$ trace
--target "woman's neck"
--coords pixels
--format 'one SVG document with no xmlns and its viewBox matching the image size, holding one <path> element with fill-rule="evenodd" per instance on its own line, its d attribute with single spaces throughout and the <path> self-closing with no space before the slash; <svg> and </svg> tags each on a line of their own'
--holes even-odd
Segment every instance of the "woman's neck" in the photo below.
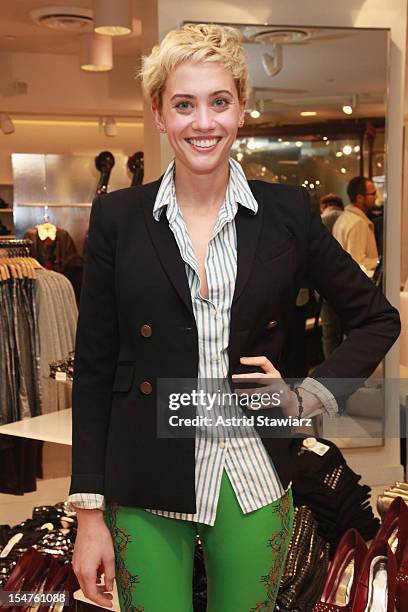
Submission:
<svg viewBox="0 0 408 612">
<path fill-rule="evenodd" d="M 229 166 L 228 161 L 213 172 L 206 174 L 197 174 L 192 172 L 185 166 L 176 160 L 175 183 L 177 202 L 182 212 L 190 213 L 194 210 L 198 215 L 203 216 L 218 211 L 224 200 L 229 178 Z"/>
</svg>

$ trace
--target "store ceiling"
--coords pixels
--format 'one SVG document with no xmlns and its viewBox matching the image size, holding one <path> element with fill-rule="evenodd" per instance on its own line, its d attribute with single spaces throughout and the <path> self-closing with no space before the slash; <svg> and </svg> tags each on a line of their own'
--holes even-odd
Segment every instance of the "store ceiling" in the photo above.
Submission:
<svg viewBox="0 0 408 612">
<path fill-rule="evenodd" d="M 93 0 L 1 0 L 0 9 L 0 51 L 57 54 L 77 54 L 79 50 L 78 33 L 67 33 L 53 30 L 35 24 L 29 15 L 30 11 L 43 7 L 76 7 L 92 9 Z M 136 20 L 140 12 L 140 0 L 132 0 L 135 23 L 135 32 L 127 36 L 117 37 L 114 41 L 114 54 L 124 56 L 133 56 L 140 51 L 140 27 Z"/>
<path fill-rule="evenodd" d="M 262 65 L 262 54 L 272 50 L 271 44 L 245 44 L 249 59 L 252 86 L 263 88 L 276 88 L 271 91 L 257 91 L 257 98 L 264 101 L 264 113 L 256 123 L 275 121 L 299 121 L 299 110 L 318 110 L 320 120 L 344 118 L 341 108 L 351 96 L 358 96 L 359 100 L 354 116 L 380 116 L 385 114 L 384 96 L 386 91 L 387 55 L 387 37 L 384 31 L 348 29 L 315 28 L 312 37 L 306 42 L 282 44 L 282 68 L 277 76 L 269 77 Z M 2 0 L 0 7 L 0 52 L 18 52 L 76 56 L 79 52 L 79 34 L 52 30 L 34 23 L 29 14 L 31 10 L 52 5 L 92 9 L 93 0 Z M 140 24 L 137 20 L 141 12 L 141 0 L 132 0 L 135 23 L 135 31 L 132 35 L 114 38 L 114 56 L 118 58 L 117 63 L 126 59 L 139 60 L 141 44 Z M 128 87 L 134 92 L 134 84 L 129 79 Z"/>
</svg>

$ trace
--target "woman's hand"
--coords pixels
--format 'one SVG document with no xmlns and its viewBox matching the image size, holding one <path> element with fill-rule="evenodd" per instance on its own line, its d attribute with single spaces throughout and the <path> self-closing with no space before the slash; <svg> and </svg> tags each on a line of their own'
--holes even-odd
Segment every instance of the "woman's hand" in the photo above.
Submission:
<svg viewBox="0 0 408 612">
<path fill-rule="evenodd" d="M 280 373 L 265 356 L 256 356 L 254 357 L 241 357 L 240 361 L 243 365 L 260 367 L 262 371 L 254 373 L 242 374 L 233 374 L 231 378 L 235 381 L 252 382 L 260 384 L 262 386 L 249 389 L 235 390 L 236 393 L 241 395 L 262 394 L 268 395 L 279 394 L 280 400 L 280 408 L 283 415 L 295 417 L 298 413 L 298 402 L 296 394 L 291 390 L 289 386 L 283 379 Z M 270 407 L 265 404 L 264 408 Z"/>
<path fill-rule="evenodd" d="M 81 588 L 85 596 L 100 606 L 111 607 L 113 595 L 105 591 L 112 591 L 115 572 L 114 553 L 112 538 L 109 530 L 105 523 L 102 509 L 88 510 L 77 508 L 78 528 L 72 563 L 74 572 L 78 579 Z M 103 571 L 104 575 L 105 585 L 97 585 L 97 579 Z"/>
<path fill-rule="evenodd" d="M 243 365 L 260 367 L 262 372 L 243 374 L 233 374 L 232 379 L 237 382 L 241 381 L 245 382 L 252 381 L 263 386 L 251 389 L 234 389 L 238 395 L 257 393 L 257 394 L 264 393 L 270 395 L 279 393 L 280 399 L 280 407 L 282 414 L 286 417 L 297 417 L 299 412 L 299 403 L 298 398 L 281 376 L 281 374 L 265 356 L 257 356 L 253 357 L 241 357 L 240 361 Z M 302 417 L 309 417 L 324 413 L 324 408 L 322 403 L 318 397 L 312 393 L 300 387 L 299 392 L 302 397 L 303 409 Z M 265 408 L 269 408 L 266 404 Z"/>
</svg>

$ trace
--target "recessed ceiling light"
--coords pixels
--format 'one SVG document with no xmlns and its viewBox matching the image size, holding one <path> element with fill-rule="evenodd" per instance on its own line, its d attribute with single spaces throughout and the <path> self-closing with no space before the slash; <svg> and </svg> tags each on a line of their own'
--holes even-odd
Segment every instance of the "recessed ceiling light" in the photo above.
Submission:
<svg viewBox="0 0 408 612">
<path fill-rule="evenodd" d="M 349 145 L 345 145 L 343 148 L 343 153 L 346 155 L 350 155 L 352 152 L 352 147 Z"/>
<path fill-rule="evenodd" d="M 342 110 L 346 115 L 351 115 L 353 113 L 353 109 L 351 105 L 343 105 Z"/>
<path fill-rule="evenodd" d="M 250 116 L 255 119 L 259 118 L 261 114 L 257 109 L 253 109 L 250 113 Z"/>
</svg>

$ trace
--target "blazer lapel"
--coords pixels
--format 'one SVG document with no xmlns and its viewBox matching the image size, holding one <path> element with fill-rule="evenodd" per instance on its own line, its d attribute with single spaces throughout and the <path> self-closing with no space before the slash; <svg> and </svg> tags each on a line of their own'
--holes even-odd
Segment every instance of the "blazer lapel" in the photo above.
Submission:
<svg viewBox="0 0 408 612">
<path fill-rule="evenodd" d="M 256 188 L 254 184 L 249 183 L 255 197 L 258 203 L 258 210 L 256 214 L 244 207 L 240 205 L 235 219 L 237 236 L 237 275 L 235 289 L 232 304 L 236 302 L 242 293 L 249 278 L 260 234 L 262 223 L 263 211 L 262 192 Z"/>
<path fill-rule="evenodd" d="M 158 222 L 153 217 L 153 208 L 156 196 L 160 185 L 161 179 L 151 184 L 151 188 L 145 192 L 146 196 L 143 202 L 143 207 L 146 225 L 155 249 L 163 267 L 168 277 L 175 289 L 193 317 L 194 318 L 192 307 L 190 290 L 185 269 L 185 264 L 181 257 L 175 238 L 168 224 L 165 210 L 163 210 Z"/>
</svg>

